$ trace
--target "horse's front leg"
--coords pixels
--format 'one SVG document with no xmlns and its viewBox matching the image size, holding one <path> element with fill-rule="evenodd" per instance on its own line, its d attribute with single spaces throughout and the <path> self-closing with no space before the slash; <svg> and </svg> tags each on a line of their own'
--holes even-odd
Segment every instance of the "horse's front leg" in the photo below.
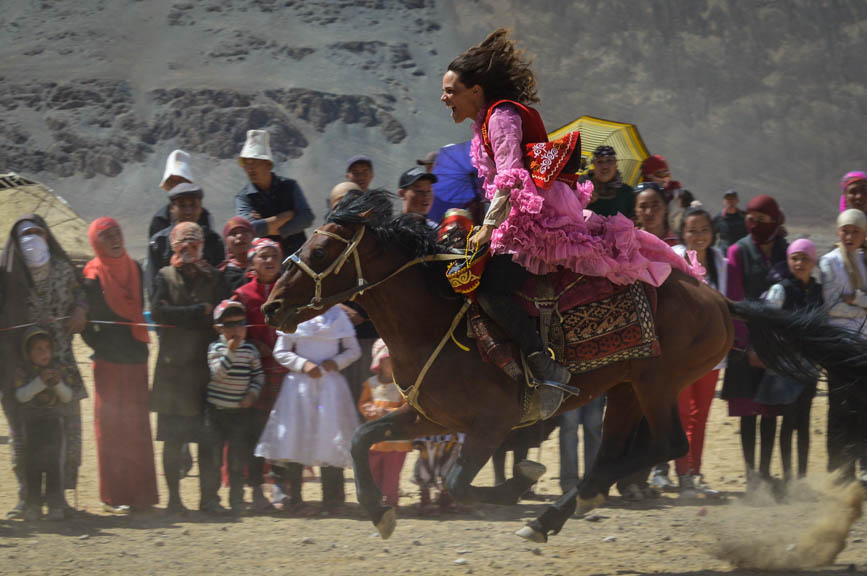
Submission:
<svg viewBox="0 0 867 576">
<path fill-rule="evenodd" d="M 490 422 L 486 424 L 475 424 L 467 434 L 459 457 L 449 472 L 445 482 L 445 489 L 460 502 L 479 502 L 502 505 L 515 505 L 522 494 L 529 490 L 545 471 L 545 467 L 541 464 L 524 460 L 517 466 L 517 475 L 498 485 L 481 487 L 473 486 L 472 482 L 480 470 L 505 439 L 512 427 L 510 423 Z"/>
<path fill-rule="evenodd" d="M 392 533 L 396 525 L 395 513 L 393 509 L 382 504 L 382 494 L 374 480 L 370 469 L 369 456 L 370 447 L 377 442 L 396 440 L 412 440 L 418 437 L 446 432 L 442 427 L 426 419 L 407 404 L 379 419 L 366 422 L 357 428 L 353 436 L 351 446 L 357 499 L 366 511 L 383 539 L 387 539 Z"/>
</svg>

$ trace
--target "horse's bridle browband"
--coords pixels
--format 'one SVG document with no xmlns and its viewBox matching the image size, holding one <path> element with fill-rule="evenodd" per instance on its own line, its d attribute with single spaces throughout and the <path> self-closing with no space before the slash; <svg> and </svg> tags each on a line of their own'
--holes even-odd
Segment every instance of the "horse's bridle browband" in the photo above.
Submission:
<svg viewBox="0 0 867 576">
<path fill-rule="evenodd" d="M 319 229 L 315 230 L 314 234 L 323 235 L 343 242 L 346 246 L 340 254 L 326 269 L 319 273 L 314 272 L 299 256 L 300 249 L 285 259 L 283 263 L 291 262 L 295 264 L 314 281 L 314 296 L 309 304 L 295 309 L 295 314 L 309 309 L 320 310 L 352 298 L 386 282 L 405 270 L 419 263 L 434 261 L 445 261 L 465 259 L 465 254 L 437 254 L 418 257 L 404 264 L 383 279 L 373 283 L 369 283 L 364 279 L 359 255 L 357 249 L 364 235 L 365 227 L 361 225 L 350 240 L 332 232 Z M 321 296 L 323 280 L 333 273 L 338 274 L 351 255 L 353 257 L 357 276 L 357 286 L 340 292 L 324 299 Z"/>
</svg>

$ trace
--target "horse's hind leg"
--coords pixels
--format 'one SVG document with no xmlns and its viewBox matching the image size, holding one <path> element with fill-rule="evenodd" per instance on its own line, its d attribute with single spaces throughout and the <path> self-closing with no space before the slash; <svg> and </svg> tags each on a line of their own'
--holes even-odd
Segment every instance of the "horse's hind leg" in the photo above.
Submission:
<svg viewBox="0 0 867 576">
<path fill-rule="evenodd" d="M 599 451 L 591 468 L 579 484 L 566 492 L 553 504 L 549 505 L 541 515 L 516 532 L 519 536 L 537 542 L 545 542 L 549 533 L 557 534 L 576 509 L 576 499 L 581 507 L 581 512 L 585 513 L 602 503 L 611 485 L 616 479 L 609 469 L 614 466 L 630 452 L 635 434 L 642 418 L 640 406 L 631 385 L 626 382 L 608 390 L 607 406 L 603 422 L 603 433 Z"/>
<path fill-rule="evenodd" d="M 393 509 L 383 505 L 381 492 L 374 480 L 370 469 L 369 456 L 370 447 L 377 442 L 392 440 L 409 440 L 423 436 L 446 432 L 442 427 L 424 418 L 407 404 L 397 410 L 379 419 L 366 422 L 357 428 L 353 436 L 351 444 L 357 499 L 367 512 L 383 539 L 388 539 L 397 524 Z"/>
<path fill-rule="evenodd" d="M 458 500 L 464 502 L 479 502 L 503 505 L 511 505 L 517 503 L 521 495 L 527 491 L 546 470 L 543 465 L 525 460 L 517 465 L 517 474 L 504 482 L 492 487 L 473 487 L 472 482 L 480 470 L 510 432 L 511 425 L 498 422 L 486 425 L 475 424 L 467 434 L 459 457 L 449 472 L 445 484 L 447 491 Z"/>
</svg>

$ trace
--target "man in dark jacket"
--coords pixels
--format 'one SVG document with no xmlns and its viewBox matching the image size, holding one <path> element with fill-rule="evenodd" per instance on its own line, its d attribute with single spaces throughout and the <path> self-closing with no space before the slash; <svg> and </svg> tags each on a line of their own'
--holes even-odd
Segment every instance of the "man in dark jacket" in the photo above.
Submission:
<svg viewBox="0 0 867 576">
<path fill-rule="evenodd" d="M 724 203 L 724 208 L 721 214 L 714 218 L 713 225 L 718 238 L 717 248 L 726 254 L 729 247 L 748 234 L 745 223 L 745 213 L 738 208 L 739 199 L 737 190 L 726 190 L 723 197 Z"/>
<path fill-rule="evenodd" d="M 149 296 L 153 297 L 155 277 L 161 268 L 168 265 L 173 253 L 170 238 L 171 231 L 177 223 L 186 221 L 199 223 L 204 233 L 204 239 L 203 258 L 214 267 L 219 266 L 225 259 L 225 250 L 221 236 L 208 227 L 201 224 L 203 191 L 199 186 L 191 183 L 180 183 L 169 191 L 169 213 L 171 220 L 171 225 L 158 232 L 150 238 L 146 271 L 147 278 L 146 285 Z"/>
<path fill-rule="evenodd" d="M 264 130 L 248 130 L 245 144 L 239 157 L 239 163 L 246 173 L 250 181 L 235 197 L 236 214 L 251 221 L 255 235 L 259 237 L 268 237 L 280 243 L 285 254 L 293 254 L 306 240 L 304 230 L 312 224 L 314 216 L 300 187 L 296 181 L 273 174 L 273 162 L 270 149 L 268 132 Z"/>
<path fill-rule="evenodd" d="M 612 216 L 618 213 L 622 214 L 628 218 L 633 218 L 635 213 L 633 188 L 622 181 L 617 165 L 617 157 L 613 146 L 601 145 L 595 149 L 593 156 L 593 171 L 588 175 L 594 186 L 593 196 L 587 208 L 603 216 Z"/>
</svg>

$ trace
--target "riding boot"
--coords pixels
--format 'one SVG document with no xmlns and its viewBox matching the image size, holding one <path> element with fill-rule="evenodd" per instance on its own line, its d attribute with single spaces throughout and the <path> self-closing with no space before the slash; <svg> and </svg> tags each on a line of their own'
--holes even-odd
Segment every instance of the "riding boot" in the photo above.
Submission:
<svg viewBox="0 0 867 576">
<path fill-rule="evenodd" d="M 551 381 L 562 384 L 568 384 L 572 375 L 566 367 L 550 358 L 544 351 L 537 351 L 527 356 L 527 363 L 533 376 L 544 384 Z M 540 388 L 540 415 L 542 419 L 547 419 L 554 415 L 561 405 L 565 395 L 562 390 L 549 385 Z"/>
<path fill-rule="evenodd" d="M 516 306 L 512 296 L 502 292 L 491 291 L 479 293 L 477 299 L 482 308 L 520 348 L 527 357 L 527 362 L 533 377 L 543 382 L 550 381 L 567 385 L 571 378 L 571 374 L 566 367 L 551 359 L 544 351 L 543 342 L 536 329 L 535 323 L 520 307 Z M 555 413 L 563 401 L 564 394 L 562 390 L 549 386 L 543 386 L 540 390 L 540 414 L 542 419 L 547 419 Z"/>
</svg>

